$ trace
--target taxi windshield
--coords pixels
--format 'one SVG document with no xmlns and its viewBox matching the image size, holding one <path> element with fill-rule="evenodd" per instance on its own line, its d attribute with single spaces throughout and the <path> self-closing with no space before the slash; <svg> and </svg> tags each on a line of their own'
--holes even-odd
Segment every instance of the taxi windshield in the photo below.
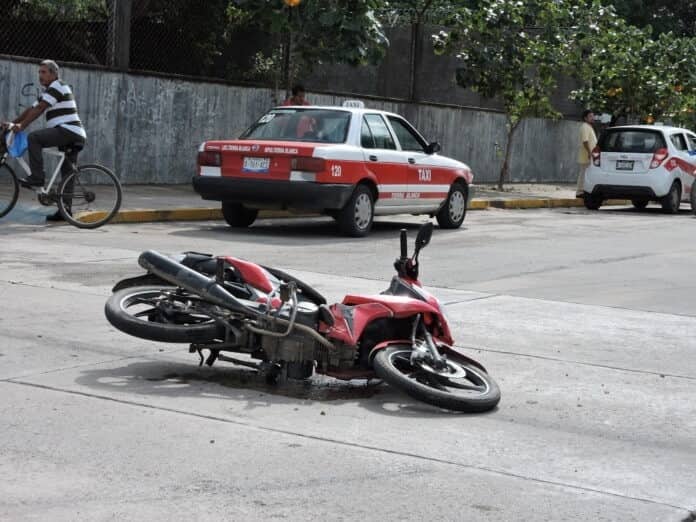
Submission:
<svg viewBox="0 0 696 522">
<path fill-rule="evenodd" d="M 327 143 L 345 143 L 347 136 L 351 114 L 347 111 L 325 109 L 299 108 L 282 108 L 270 110 L 240 136 L 240 139 L 253 139 L 287 141 L 301 141 Z"/>
</svg>

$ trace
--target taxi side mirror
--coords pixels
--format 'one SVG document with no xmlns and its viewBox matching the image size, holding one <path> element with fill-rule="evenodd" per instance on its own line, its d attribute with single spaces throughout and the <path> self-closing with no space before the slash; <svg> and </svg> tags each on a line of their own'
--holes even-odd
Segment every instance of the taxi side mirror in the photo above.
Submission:
<svg viewBox="0 0 696 522">
<path fill-rule="evenodd" d="M 441 145 L 437 142 L 432 142 L 427 145 L 425 152 L 428 154 L 433 154 L 439 152 L 441 149 Z"/>
</svg>

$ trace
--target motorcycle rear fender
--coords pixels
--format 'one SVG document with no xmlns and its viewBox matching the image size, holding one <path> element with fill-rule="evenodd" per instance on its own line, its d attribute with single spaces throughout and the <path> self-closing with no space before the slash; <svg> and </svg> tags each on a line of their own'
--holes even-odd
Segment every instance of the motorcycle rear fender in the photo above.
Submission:
<svg viewBox="0 0 696 522">
<path fill-rule="evenodd" d="M 273 292 L 274 286 L 268 277 L 266 270 L 259 265 L 254 263 L 229 256 L 223 256 L 222 258 L 236 269 L 244 282 L 263 292 L 268 293 Z"/>
</svg>

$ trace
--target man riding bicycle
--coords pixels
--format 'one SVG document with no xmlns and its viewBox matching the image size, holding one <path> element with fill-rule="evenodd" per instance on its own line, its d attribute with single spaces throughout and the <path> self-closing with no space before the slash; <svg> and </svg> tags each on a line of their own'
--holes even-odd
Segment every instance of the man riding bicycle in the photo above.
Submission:
<svg viewBox="0 0 696 522">
<path fill-rule="evenodd" d="M 59 66 L 52 60 L 45 60 L 40 63 L 39 72 L 39 82 L 45 89 L 37 101 L 11 122 L 2 123 L 2 127 L 6 129 L 11 127 L 15 130 L 25 129 L 45 111 L 47 128 L 31 132 L 28 136 L 28 146 L 31 175 L 18 181 L 25 186 L 44 186 L 45 176 L 42 149 L 50 147 L 71 147 L 66 153 L 66 159 L 61 168 L 61 173 L 64 178 L 70 174 L 72 166 L 76 163 L 78 151 L 84 146 L 86 135 L 77 111 L 77 106 L 71 88 L 59 78 Z M 52 221 L 62 220 L 62 216 L 59 212 L 46 218 Z"/>
</svg>

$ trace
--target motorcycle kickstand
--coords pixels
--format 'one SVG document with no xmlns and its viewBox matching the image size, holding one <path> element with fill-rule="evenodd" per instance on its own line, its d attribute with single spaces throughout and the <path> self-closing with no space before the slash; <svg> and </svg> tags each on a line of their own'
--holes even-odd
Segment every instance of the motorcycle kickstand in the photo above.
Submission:
<svg viewBox="0 0 696 522">
<path fill-rule="evenodd" d="M 204 363 L 211 367 L 214 366 L 213 365 L 219 357 L 219 350 L 215 350 L 208 348 L 210 352 L 209 356 L 206 358 L 203 353 L 203 349 L 197 345 L 191 344 L 189 348 L 189 353 L 197 353 L 199 357 L 199 367 L 201 367 Z"/>
</svg>

